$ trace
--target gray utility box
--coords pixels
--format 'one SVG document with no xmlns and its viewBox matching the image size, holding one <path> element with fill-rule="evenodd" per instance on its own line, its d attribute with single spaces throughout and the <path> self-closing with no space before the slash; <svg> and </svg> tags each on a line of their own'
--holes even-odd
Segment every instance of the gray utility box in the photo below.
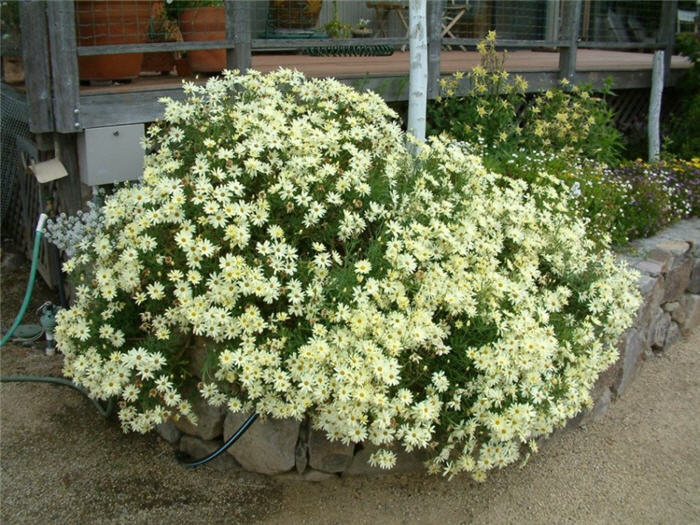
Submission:
<svg viewBox="0 0 700 525">
<path fill-rule="evenodd" d="M 83 133 L 78 135 L 78 150 L 81 179 L 83 183 L 92 186 L 137 179 L 141 178 L 144 164 L 144 151 L 141 145 L 141 140 L 144 136 L 144 124 L 139 124 L 91 128 L 85 129 Z"/>
</svg>

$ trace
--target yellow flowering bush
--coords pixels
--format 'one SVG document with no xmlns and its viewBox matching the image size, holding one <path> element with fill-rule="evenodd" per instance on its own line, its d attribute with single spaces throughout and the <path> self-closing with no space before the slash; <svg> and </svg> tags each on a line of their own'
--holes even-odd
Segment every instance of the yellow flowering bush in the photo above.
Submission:
<svg viewBox="0 0 700 525">
<path fill-rule="evenodd" d="M 566 159 L 585 158 L 614 165 L 619 162 L 623 145 L 622 136 L 614 124 L 614 113 L 604 98 L 597 96 L 590 85 L 571 86 L 565 78 L 560 81 L 560 86 L 532 96 L 527 96 L 528 82 L 519 75 L 511 76 L 505 69 L 506 52 L 499 54 L 496 48 L 496 33 L 492 31 L 477 46 L 482 63 L 467 73 L 459 72 L 440 80 L 440 95 L 429 105 L 428 112 L 431 134 L 447 133 L 454 139 L 478 145 L 489 159 L 500 162 L 522 149 L 554 152 Z M 611 95 L 611 84 L 607 81 L 600 94 Z"/>
<path fill-rule="evenodd" d="M 612 254 L 596 252 L 584 234 L 584 224 L 568 212 L 568 195 L 558 186 L 535 187 L 488 172 L 462 145 L 434 139 L 411 156 L 391 111 L 376 94 L 361 94 L 330 79 L 307 80 L 299 73 L 282 70 L 268 75 L 227 73 L 203 86 L 185 85 L 186 101 L 166 100 L 165 121 L 150 129 L 143 182 L 121 188 L 104 200 L 102 226 L 81 241 L 67 267 L 78 282 L 75 306 L 58 314 L 57 341 L 65 356 L 65 374 L 99 398 L 118 397 L 123 430 L 146 432 L 169 417 L 195 417 L 185 389 L 193 381 L 210 404 L 280 418 L 309 418 L 313 427 L 344 443 L 372 443 L 380 447 L 369 461 L 387 469 L 395 464 L 397 450 L 429 449 L 430 471 L 451 475 L 465 471 L 482 480 L 488 470 L 515 462 L 524 444 L 564 423 L 590 401 L 589 392 L 598 374 L 616 359 L 615 340 L 629 324 L 639 302 L 632 273 L 615 265 Z M 188 376 L 185 350 L 195 336 L 208 341 L 209 357 L 200 381 Z"/>
</svg>

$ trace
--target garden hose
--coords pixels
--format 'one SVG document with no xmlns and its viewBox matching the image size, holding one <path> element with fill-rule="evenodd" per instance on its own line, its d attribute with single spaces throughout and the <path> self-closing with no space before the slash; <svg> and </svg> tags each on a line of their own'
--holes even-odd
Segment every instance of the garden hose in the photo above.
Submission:
<svg viewBox="0 0 700 525">
<path fill-rule="evenodd" d="M 36 232 L 33 253 L 32 264 L 28 283 L 25 295 L 20 311 L 17 315 L 11 327 L 0 342 L 0 348 L 8 342 L 19 325 L 25 314 L 29 304 L 35 281 L 39 258 L 43 226 L 48 217 L 42 213 L 39 218 L 36 228 Z"/>
<path fill-rule="evenodd" d="M 42 213 L 37 223 L 32 262 L 29 280 L 22 305 L 11 327 L 0 342 L 0 347 L 4 346 L 11 338 L 19 326 L 27 310 L 33 290 L 38 266 L 39 255 L 44 224 L 47 219 L 47 215 Z M 108 417 L 113 413 L 115 404 L 113 397 L 108 400 L 107 406 L 103 408 L 97 400 L 93 399 L 85 389 L 67 379 L 45 376 L 16 375 L 14 376 L 0 376 L 0 382 L 35 382 L 56 384 L 70 387 L 85 395 L 95 407 L 101 416 Z M 258 417 L 258 413 L 253 413 L 220 448 L 203 458 L 191 461 L 183 453 L 177 456 L 178 461 L 184 466 L 195 467 L 208 463 L 224 452 L 243 435 Z M 53 328 L 55 310 L 46 311 L 47 302 L 39 308 L 42 312 L 42 325 L 46 324 L 49 329 Z"/>
<path fill-rule="evenodd" d="M 105 408 L 102 407 L 97 400 L 91 398 L 86 390 L 72 382 L 66 379 L 47 376 L 31 376 L 18 375 L 14 376 L 4 376 L 0 377 L 0 382 L 36 382 L 57 384 L 70 387 L 85 395 L 91 402 L 103 417 L 109 417 L 113 412 L 115 403 L 113 398 L 109 399 Z"/>
<path fill-rule="evenodd" d="M 217 450 L 205 457 L 195 460 L 187 460 L 189 456 L 185 453 L 180 453 L 176 454 L 176 458 L 181 465 L 188 467 L 196 467 L 202 465 L 211 461 L 217 457 L 225 451 L 239 439 L 255 421 L 258 417 L 258 414 L 254 412 L 243 423 L 225 443 Z"/>
<path fill-rule="evenodd" d="M 27 287 L 22 305 L 11 327 L 0 342 L 0 347 L 4 346 L 10 340 L 20 324 L 25 314 L 29 304 L 33 290 L 38 266 L 39 255 L 44 224 L 47 219 L 47 215 L 42 213 L 39 218 L 36 229 L 31 270 Z M 114 400 L 110 399 L 105 409 L 95 400 L 90 397 L 87 391 L 74 383 L 66 379 L 47 376 L 28 376 L 18 375 L 16 376 L 4 376 L 0 377 L 0 382 L 37 382 L 57 384 L 70 387 L 80 392 L 86 396 L 97 409 L 102 416 L 107 417 L 113 412 L 114 406 Z M 43 304 L 41 308 L 45 307 L 46 303 Z"/>
<path fill-rule="evenodd" d="M 325 46 L 310 47 L 303 50 L 303 54 L 311 56 L 391 56 L 394 52 L 394 48 L 389 45 L 347 45 Z"/>
</svg>

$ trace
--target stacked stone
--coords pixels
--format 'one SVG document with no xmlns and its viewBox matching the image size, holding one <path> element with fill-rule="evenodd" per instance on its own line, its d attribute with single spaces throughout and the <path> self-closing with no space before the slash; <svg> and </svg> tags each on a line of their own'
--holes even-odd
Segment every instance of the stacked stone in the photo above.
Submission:
<svg viewBox="0 0 700 525">
<path fill-rule="evenodd" d="M 620 357 L 616 363 L 602 374 L 592 392 L 594 403 L 593 409 L 575 419 L 574 423 L 586 423 L 605 414 L 612 400 L 622 395 L 634 377 L 641 362 L 661 353 L 681 337 L 700 324 L 700 219 L 692 219 L 679 223 L 651 238 L 633 241 L 620 258 L 640 272 L 638 284 L 643 299 L 634 324 L 621 338 L 619 344 Z"/>
<path fill-rule="evenodd" d="M 679 223 L 652 238 L 634 241 L 620 258 L 640 272 L 639 287 L 644 299 L 634 324 L 621 338 L 619 343 L 620 357 L 616 363 L 601 375 L 592 392 L 594 404 L 592 409 L 572 420 L 571 425 L 585 424 L 605 413 L 613 400 L 624 393 L 634 376 L 641 361 L 659 354 L 700 323 L 700 218 Z M 424 470 L 422 453 L 410 454 L 397 450 L 397 465 L 389 472 L 368 465 L 368 458 L 376 448 L 371 444 L 354 446 L 329 441 L 323 432 L 311 428 L 308 421 L 264 419 L 259 418 L 235 444 L 210 464 L 216 469 L 240 469 L 290 479 L 319 481 L 341 475 L 413 472 Z M 197 427 L 185 420 L 169 421 L 159 426 L 158 431 L 162 437 L 194 458 L 204 457 L 218 448 L 240 427 L 248 415 L 209 406 L 203 399 L 196 397 L 193 405 L 199 419 Z M 208 352 L 204 344 L 195 344 L 190 355 L 190 371 L 199 378 Z"/>
</svg>

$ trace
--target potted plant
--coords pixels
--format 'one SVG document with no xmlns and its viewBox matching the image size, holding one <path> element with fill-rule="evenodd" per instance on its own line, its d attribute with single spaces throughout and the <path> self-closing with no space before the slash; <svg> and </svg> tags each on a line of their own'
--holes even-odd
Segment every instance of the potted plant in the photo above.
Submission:
<svg viewBox="0 0 700 525">
<path fill-rule="evenodd" d="M 179 22 L 179 27 L 184 41 L 210 41 L 226 39 L 226 18 L 225 9 L 221 0 L 176 0 L 165 6 L 171 17 L 176 17 Z M 226 68 L 226 49 L 207 49 L 205 50 L 194 50 L 186 52 L 186 58 L 192 72 L 200 72 L 209 73 L 221 71 Z"/>
<path fill-rule="evenodd" d="M 163 1 L 157 1 L 152 3 L 147 37 L 149 42 L 174 42 L 183 41 L 182 35 L 176 20 L 171 19 L 168 15 Z M 142 65 L 142 71 L 149 72 L 158 72 L 162 74 L 167 74 L 172 70 L 175 65 L 176 53 L 169 51 L 160 51 L 162 52 L 144 53 Z"/>
<path fill-rule="evenodd" d="M 334 0 L 333 5 L 333 19 L 324 26 L 326 33 L 329 38 L 348 38 L 351 34 L 351 25 L 343 23 L 339 20 L 338 11 L 338 4 L 337 0 Z"/>
<path fill-rule="evenodd" d="M 105 1 L 87 0 L 75 0 L 75 9 L 77 41 L 79 46 L 87 46 L 146 43 L 151 9 L 151 0 L 109 0 Z M 112 55 L 78 56 L 79 74 L 81 80 L 123 80 L 137 78 L 140 72 L 144 53 L 121 53 Z"/>
<path fill-rule="evenodd" d="M 351 30 L 353 36 L 359 38 L 366 38 L 372 36 L 372 31 L 369 25 L 369 19 L 360 18 L 358 24 L 354 27 Z"/>
<path fill-rule="evenodd" d="M 317 24 L 322 5 L 322 0 L 271 0 L 270 5 L 270 19 L 276 30 L 307 30 L 312 28 Z"/>
</svg>

